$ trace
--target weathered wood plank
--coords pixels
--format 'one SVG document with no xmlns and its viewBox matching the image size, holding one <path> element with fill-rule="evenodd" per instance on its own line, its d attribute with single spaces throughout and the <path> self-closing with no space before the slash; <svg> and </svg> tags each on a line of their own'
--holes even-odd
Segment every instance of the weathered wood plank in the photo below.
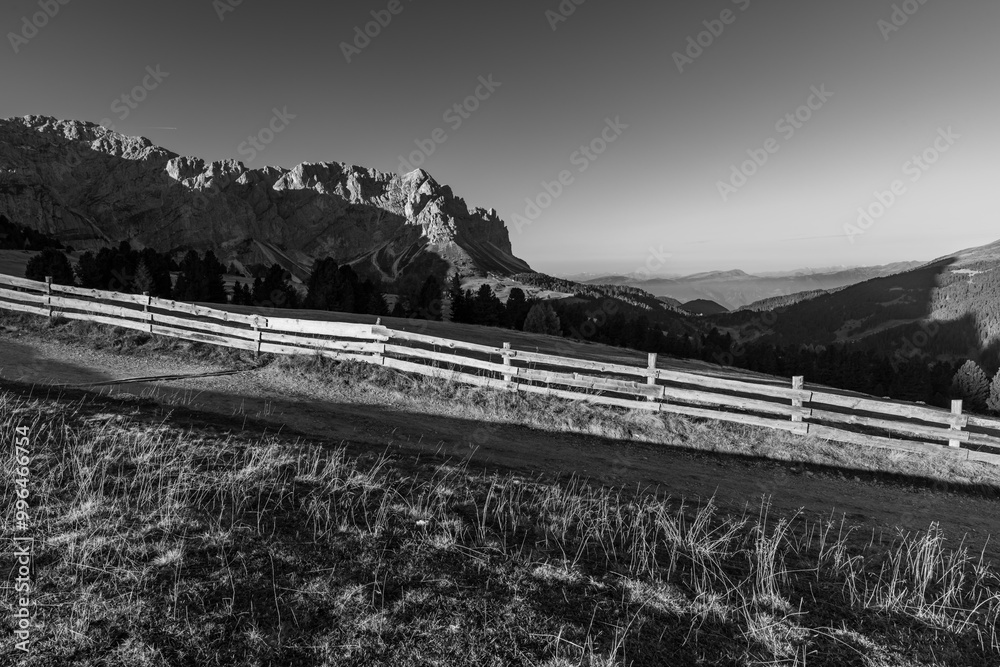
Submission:
<svg viewBox="0 0 1000 667">
<path fill-rule="evenodd" d="M 500 349 L 498 353 L 507 353 L 511 355 L 513 360 L 548 366 L 581 369 L 621 375 L 648 377 L 649 372 L 646 367 L 635 366 L 567 358 L 551 355 L 519 350 L 504 350 Z"/>
<path fill-rule="evenodd" d="M 871 427 L 904 434 L 944 441 L 955 440 L 962 442 L 969 442 L 969 433 L 962 431 L 953 431 L 948 429 L 896 420 L 875 418 L 860 415 L 839 413 L 813 409 L 810 419 L 820 421 L 828 421 L 843 424 Z"/>
<path fill-rule="evenodd" d="M 260 352 L 265 353 L 279 354 L 287 356 L 320 356 L 338 361 L 358 361 L 371 363 L 375 357 L 368 355 L 358 354 L 329 350 L 283 345 L 275 343 L 268 343 L 262 341 L 260 345 Z M 257 351 L 256 342 L 251 343 L 251 351 Z"/>
<path fill-rule="evenodd" d="M 502 348 L 452 340 L 428 335 L 402 331 L 380 327 L 394 340 L 424 344 L 454 350 L 463 350 L 490 355 L 503 355 L 506 351 Z"/>
<path fill-rule="evenodd" d="M 13 290 L 4 289 L 0 289 L 0 297 L 16 301 L 27 303 L 43 304 L 46 303 L 46 295 L 42 294 L 36 294 L 29 292 L 21 292 Z"/>
<path fill-rule="evenodd" d="M 147 333 L 151 333 L 150 324 L 118 318 L 107 317 L 88 313 L 82 313 L 63 311 L 57 311 L 56 315 L 72 320 L 87 321 L 119 328 L 128 329 Z"/>
<path fill-rule="evenodd" d="M 309 348 L 341 352 L 351 352 L 363 354 L 383 355 L 385 351 L 385 345 L 381 343 L 335 340 L 320 338 L 311 338 L 268 331 L 260 331 L 260 337 L 262 341 L 288 345 L 296 347 Z M 254 330 L 249 332 L 251 339 L 256 339 Z"/>
<path fill-rule="evenodd" d="M 742 414 L 738 414 L 688 406 L 659 403 L 659 411 L 696 417 L 744 424 L 786 431 L 804 435 L 807 431 L 808 424 Z"/>
<path fill-rule="evenodd" d="M 53 296 L 49 298 L 52 306 L 64 312 L 68 309 L 100 314 L 110 317 L 125 320 L 136 320 L 149 322 L 150 314 L 142 311 L 114 305 L 83 301 L 79 299 Z"/>
<path fill-rule="evenodd" d="M 155 309 L 188 314 L 198 317 L 214 319 L 251 326 L 255 320 L 259 321 L 263 324 L 267 318 L 256 315 L 244 315 L 192 304 L 160 298 L 151 297 L 149 307 Z"/>
<path fill-rule="evenodd" d="M 149 328 L 152 334 L 172 337 L 191 341 L 217 345 L 252 351 L 256 350 L 256 343 L 251 341 L 246 340 L 195 332 L 154 324 Z"/>
<path fill-rule="evenodd" d="M 799 407 L 771 402 L 766 400 L 752 399 L 671 387 L 663 387 L 663 397 L 668 400 L 717 407 L 727 407 L 792 417 L 796 416 L 804 418 L 808 418 L 811 414 L 812 410 L 806 407 Z"/>
<path fill-rule="evenodd" d="M 460 355 L 443 353 L 418 348 L 389 344 L 385 344 L 385 354 L 392 354 L 406 357 L 417 358 L 452 364 L 458 366 L 476 368 L 483 370 L 506 374 L 512 374 L 517 375 L 521 369 L 506 366 L 502 364 L 483 361 Z"/>
<path fill-rule="evenodd" d="M 181 328 L 188 328 L 205 331 L 229 337 L 240 338 L 244 338 L 250 340 L 256 340 L 256 335 L 253 330 L 243 329 L 236 327 L 195 320 L 188 318 L 171 316 L 158 313 L 149 313 L 154 323 Z"/>
<path fill-rule="evenodd" d="M 840 395 L 818 392 L 813 393 L 812 402 L 854 410 L 869 412 L 884 415 L 890 415 L 949 425 L 956 422 L 955 416 L 947 411 L 916 405 L 909 405 L 885 402 L 867 398 Z M 957 425 L 964 427 L 966 415 L 962 415 Z"/>
<path fill-rule="evenodd" d="M 41 307 L 9 302 L 0 302 L 0 308 L 13 311 L 28 313 L 48 317 L 48 309 L 45 307 Z"/>
<path fill-rule="evenodd" d="M 372 332 L 372 325 L 336 322 L 331 322 L 307 320 L 300 320 L 285 318 L 268 318 L 267 323 L 260 328 L 271 331 L 318 335 L 333 337 L 347 337 L 373 341 L 377 338 Z"/>
<path fill-rule="evenodd" d="M 969 439 L 965 442 L 969 445 L 984 446 L 1000 449 L 1000 437 L 984 434 L 972 432 L 967 432 Z"/>
<path fill-rule="evenodd" d="M 811 391 L 733 380 L 719 378 L 689 373 L 658 369 L 658 379 L 669 382 L 699 386 L 705 388 L 724 390 L 746 394 L 791 400 L 798 400 L 808 403 L 813 395 Z"/>
<path fill-rule="evenodd" d="M 34 281 L 23 278 L 1 274 L 0 275 L 0 284 L 42 292 L 46 292 L 46 283 L 42 281 Z"/>
<path fill-rule="evenodd" d="M 870 446 L 933 456 L 956 458 L 967 458 L 967 450 L 955 449 L 942 445 L 937 445 L 906 440 L 901 440 L 858 433 L 837 428 L 814 424 L 808 424 L 808 434 L 823 439 L 865 446 Z"/>
<path fill-rule="evenodd" d="M 59 285 L 52 283 L 52 290 L 53 294 L 57 292 L 73 296 L 86 297 L 90 299 L 144 305 L 146 304 L 147 298 L 141 295 L 123 293 L 71 286 Z"/>
<path fill-rule="evenodd" d="M 968 419 L 967 426 L 995 430 L 1000 434 L 1000 420 L 976 415 L 968 415 Z"/>
<path fill-rule="evenodd" d="M 658 411 L 658 403 L 603 396 L 598 394 L 588 394 L 546 387 L 519 384 L 516 385 L 517 391 L 557 397 L 577 401 L 648 411 Z"/>
<path fill-rule="evenodd" d="M 639 384 L 635 382 L 581 375 L 570 374 L 519 367 L 514 367 L 517 377 L 528 381 L 559 385 L 591 390 L 631 394 L 655 399 L 662 396 L 662 388 L 654 385 Z"/>
</svg>

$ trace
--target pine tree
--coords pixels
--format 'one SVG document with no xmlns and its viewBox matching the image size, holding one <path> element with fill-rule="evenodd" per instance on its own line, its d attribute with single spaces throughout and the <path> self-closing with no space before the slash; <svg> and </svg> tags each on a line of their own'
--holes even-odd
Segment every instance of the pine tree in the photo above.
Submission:
<svg viewBox="0 0 1000 667">
<path fill-rule="evenodd" d="M 473 317 L 473 323 L 488 326 L 497 326 L 500 324 L 503 311 L 503 304 L 495 294 L 488 283 L 484 283 L 477 292 L 472 303 Z"/>
<path fill-rule="evenodd" d="M 992 411 L 996 413 L 1000 413 L 1000 371 L 995 375 L 990 386 L 990 395 L 987 401 L 987 407 Z"/>
<path fill-rule="evenodd" d="M 203 286 L 203 297 L 206 302 L 213 303 L 225 303 L 228 301 L 225 287 L 224 276 L 226 271 L 225 267 L 217 258 L 212 250 L 207 250 L 202 260 Z"/>
<path fill-rule="evenodd" d="M 546 303 L 537 303 L 529 310 L 525 320 L 523 331 L 530 333 L 538 333 L 558 336 L 562 335 L 561 326 L 558 316 L 550 304 Z"/>
<path fill-rule="evenodd" d="M 515 287 L 510 290 L 505 307 L 504 324 L 518 330 L 522 329 L 527 313 L 530 308 L 523 290 Z"/>
<path fill-rule="evenodd" d="M 469 323 L 469 310 L 464 292 L 461 285 L 461 279 L 457 271 L 451 275 L 448 291 L 451 304 L 451 321 L 458 323 Z"/>
<path fill-rule="evenodd" d="M 420 290 L 417 296 L 416 303 L 417 316 L 421 319 L 432 320 L 440 320 L 442 308 L 441 303 L 442 286 L 436 276 L 432 274 L 427 277 Z"/>
<path fill-rule="evenodd" d="M 990 395 L 990 380 L 980 366 L 974 361 L 968 359 L 958 370 L 952 382 L 952 389 L 957 398 L 963 399 L 967 408 L 973 411 L 982 411 L 986 408 Z"/>
<path fill-rule="evenodd" d="M 25 277 L 31 280 L 44 281 L 47 276 L 51 276 L 54 284 L 71 286 L 75 284 L 74 272 L 64 252 L 48 247 L 29 261 L 25 273 Z"/>
<path fill-rule="evenodd" d="M 181 274 L 178 278 L 173 291 L 173 298 L 178 301 L 196 302 L 205 300 L 203 264 L 196 250 L 188 250 L 180 265 Z"/>
<path fill-rule="evenodd" d="M 134 277 L 132 282 L 132 286 L 135 292 L 140 294 L 145 293 L 152 293 L 154 284 L 152 275 L 144 260 L 140 260 Z"/>
</svg>

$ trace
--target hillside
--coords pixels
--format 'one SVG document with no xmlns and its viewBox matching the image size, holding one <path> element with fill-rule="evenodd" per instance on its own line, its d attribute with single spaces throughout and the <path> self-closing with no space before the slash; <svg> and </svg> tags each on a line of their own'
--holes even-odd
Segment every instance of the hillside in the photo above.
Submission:
<svg viewBox="0 0 1000 667">
<path fill-rule="evenodd" d="M 908 357 L 932 356 L 942 359 L 969 358 L 979 361 L 990 373 L 998 368 L 1000 344 L 1000 246 L 999 242 L 950 254 L 917 268 L 891 276 L 874 279 L 837 291 L 776 309 L 773 324 L 767 327 L 765 339 L 777 345 L 827 345 L 838 342 L 885 353 L 901 352 Z M 751 312 L 719 317 L 716 321 L 719 325 L 740 327 L 755 319 Z"/>
<path fill-rule="evenodd" d="M 472 208 L 422 169 L 400 176 L 340 163 L 303 163 L 291 169 L 272 167 L 250 169 L 236 161 L 208 163 L 198 158 L 180 156 L 139 137 L 127 137 L 91 123 L 31 116 L 0 120 L 0 214 L 84 250 L 126 241 L 161 251 L 212 248 L 225 263 L 262 264 L 279 263 L 302 279 L 316 257 L 330 256 L 363 272 L 391 281 L 408 272 L 441 275 L 455 269 L 465 276 L 530 271 L 527 264 L 514 256 L 507 229 L 494 210 Z"/>
<path fill-rule="evenodd" d="M 698 299 L 682 304 L 681 308 L 686 311 L 698 315 L 714 315 L 728 313 L 730 310 L 713 301 L 706 299 Z"/>
<path fill-rule="evenodd" d="M 773 310 L 795 304 L 804 301 L 828 294 L 837 290 L 813 290 L 762 299 L 741 307 L 737 310 L 760 312 Z"/>
</svg>

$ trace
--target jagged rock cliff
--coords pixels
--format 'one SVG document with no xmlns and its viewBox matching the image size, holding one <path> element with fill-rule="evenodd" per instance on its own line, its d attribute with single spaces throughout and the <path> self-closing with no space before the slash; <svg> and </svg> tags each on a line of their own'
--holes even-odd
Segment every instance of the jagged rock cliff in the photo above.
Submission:
<svg viewBox="0 0 1000 667">
<path fill-rule="evenodd" d="M 15 221 L 52 235 L 81 249 L 126 241 L 160 250 L 213 249 L 222 259 L 249 263 L 278 261 L 301 276 L 314 258 L 328 255 L 392 280 L 416 265 L 454 268 L 464 275 L 531 271 L 527 264 L 513 255 L 507 228 L 494 210 L 469 209 L 463 201 L 421 169 L 402 176 L 339 163 L 302 164 L 292 169 L 269 167 L 250 170 L 237 161 L 212 162 L 177 155 L 141 138 L 121 135 L 91 123 L 32 116 L 0 120 L 0 212 Z"/>
</svg>

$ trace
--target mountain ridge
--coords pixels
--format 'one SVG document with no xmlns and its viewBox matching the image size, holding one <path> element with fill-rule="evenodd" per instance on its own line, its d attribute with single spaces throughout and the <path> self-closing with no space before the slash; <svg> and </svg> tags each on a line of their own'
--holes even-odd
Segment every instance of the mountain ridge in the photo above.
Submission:
<svg viewBox="0 0 1000 667">
<path fill-rule="evenodd" d="M 291 168 L 265 166 L 252 169 L 235 160 L 209 162 L 200 158 L 179 155 L 140 137 L 128 137 L 92 123 L 40 116 L 0 119 L 0 212 L 11 219 L 85 249 L 125 241 L 163 251 L 180 249 L 215 250 L 223 260 L 252 264 L 265 258 L 257 242 L 270 244 L 289 259 L 287 268 L 297 274 L 324 254 L 390 281 L 408 273 L 508 274 L 531 271 L 527 263 L 513 255 L 508 229 L 494 209 L 469 208 L 463 200 L 421 168 L 401 176 L 340 162 L 303 163 Z"/>
</svg>

